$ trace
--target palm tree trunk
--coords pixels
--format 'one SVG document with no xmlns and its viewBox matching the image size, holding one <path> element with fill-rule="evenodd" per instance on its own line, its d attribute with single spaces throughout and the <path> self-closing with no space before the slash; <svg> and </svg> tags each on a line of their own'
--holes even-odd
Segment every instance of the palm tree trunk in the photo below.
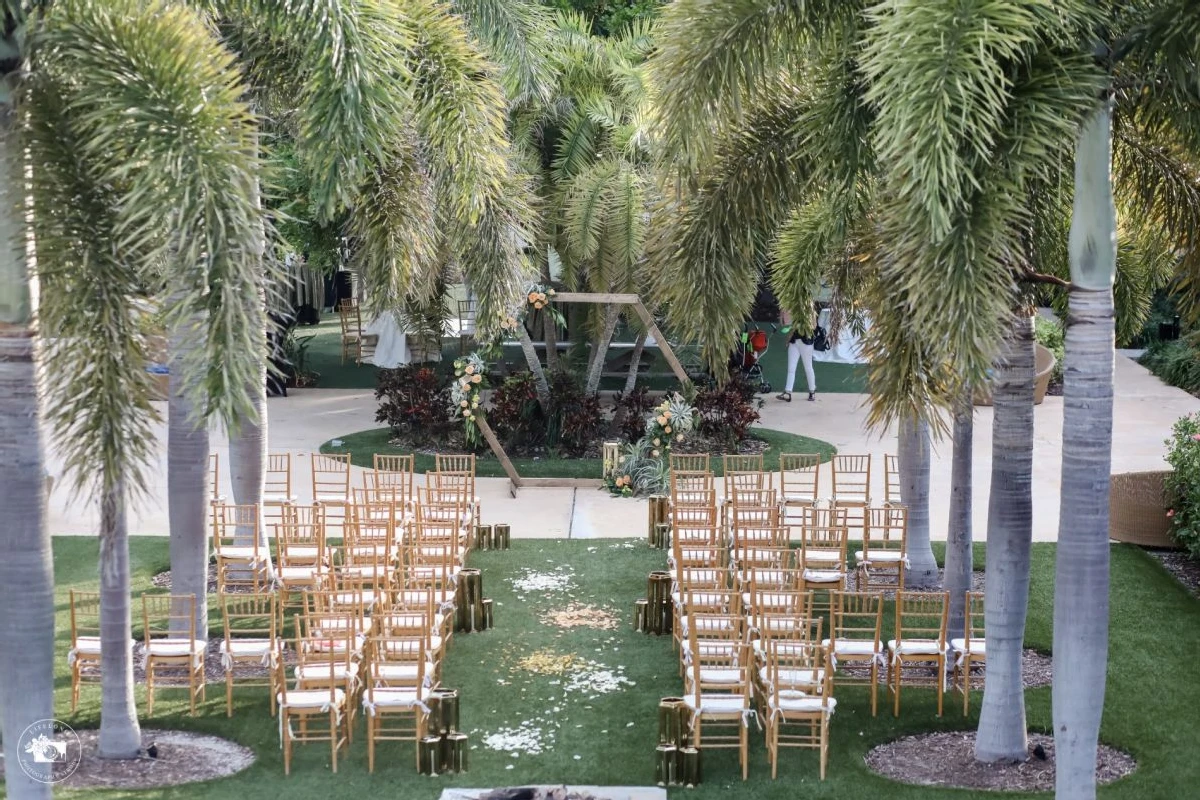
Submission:
<svg viewBox="0 0 1200 800">
<path fill-rule="evenodd" d="M 543 411 L 548 414 L 551 400 L 549 387 L 546 376 L 529 334 L 524 324 L 518 324 L 517 329 L 520 344 L 528 366 L 535 379 L 535 386 L 539 402 Z"/>
<path fill-rule="evenodd" d="M 639 372 L 640 361 L 642 356 L 648 335 L 645 331 L 638 335 L 631 353 L 631 359 L 629 369 L 623 391 L 623 396 L 627 396 L 634 390 Z"/>
<path fill-rule="evenodd" d="M 102 703 L 99 739 L 99 755 L 104 758 L 135 758 L 142 744 L 134 699 L 132 651 L 130 645 L 132 633 L 131 617 L 129 548 L 124 489 L 119 483 L 102 494 L 99 567 L 100 573 Z"/>
<path fill-rule="evenodd" d="M 898 457 L 901 479 L 901 499 L 908 509 L 907 554 L 910 562 L 905 581 L 906 587 L 915 589 L 935 587 L 938 581 L 938 569 L 931 547 L 929 501 L 931 451 L 930 431 L 928 423 L 909 416 L 901 417 L 899 428 Z"/>
<path fill-rule="evenodd" d="M 54 652 L 54 605 L 51 542 L 44 520 L 44 473 L 38 416 L 35 340 L 27 325 L 0 323 L 0 505 L 5 511 L 5 523 L 0 528 L 0 619 L 0 708 L 3 712 L 2 734 L 5 762 L 12 767 L 5 774 L 7 796 L 15 800 L 48 800 L 51 796 L 49 765 L 25 764 L 29 769 L 45 768 L 44 782 L 36 781 L 16 765 L 27 755 L 21 752 L 23 730 L 37 721 L 53 718 Z M 4 255 L 4 280 L 25 280 L 22 237 L 17 231 L 20 203 L 7 201 L 0 215 L 0 240 Z M 1 123 L 0 157 L 12 154 L 8 125 Z"/>
<path fill-rule="evenodd" d="M 6 795 L 13 800 L 49 800 L 52 784 L 36 781 L 16 766 L 22 756 L 22 734 L 32 723 L 53 717 L 54 667 L 54 604 L 51 541 L 44 517 L 45 480 L 37 387 L 36 341 L 33 330 L 29 272 L 26 257 L 25 197 L 10 188 L 22 186 L 24 164 L 16 114 L 8 104 L 0 105 L 0 506 L 6 518 L 0 532 L 0 654 L 0 738 L 3 742 L 5 762 L 13 767 L 5 775 Z"/>
<path fill-rule="evenodd" d="M 198 636 L 205 636 L 208 629 L 206 593 L 209 556 L 208 545 L 209 495 L 208 476 L 209 433 L 207 425 L 199 416 L 185 393 L 182 371 L 187 352 L 199 343 L 200 320 L 193 320 L 192 324 L 179 326 L 171 331 L 170 352 L 168 456 L 169 551 L 173 594 L 195 596 L 195 629 Z"/>
<path fill-rule="evenodd" d="M 598 339 L 595 343 L 590 363 L 588 376 L 585 388 L 586 394 L 590 395 L 595 394 L 598 390 L 606 360 L 609 344 L 614 334 L 620 315 L 620 308 L 614 304 L 608 304 L 605 309 L 605 317 L 604 326 Z"/>
<path fill-rule="evenodd" d="M 991 482 L 987 533 L 985 611 L 987 674 L 974 755 L 982 762 L 1019 761 L 1027 759 L 1027 737 L 1022 670 L 1023 641 L 1028 601 L 1032 526 L 1033 397 L 1035 362 L 1032 317 L 1017 317 L 1003 362 L 999 363 L 993 381 L 994 411 Z"/>
<path fill-rule="evenodd" d="M 557 331 L 557 324 L 549 312 L 542 315 L 543 327 L 543 337 L 545 345 L 546 359 L 546 367 L 552 373 L 559 371 L 559 361 Z"/>
<path fill-rule="evenodd" d="M 950 596 L 948 629 L 952 637 L 964 631 L 965 615 L 965 593 L 970 590 L 973 564 L 972 494 L 973 486 L 972 466 L 973 450 L 973 393 L 971 387 L 966 387 L 954 411 L 952 468 L 947 543 L 943 586 Z"/>
<path fill-rule="evenodd" d="M 1111 102 L 1106 102 L 1086 121 L 1080 133 L 1076 159 L 1074 207 L 1070 235 L 1071 292 L 1065 351 L 1063 450 L 1060 521 L 1056 561 L 1054 640 L 1053 718 L 1056 752 L 1056 800 L 1092 800 L 1096 795 L 1095 771 L 1097 746 L 1105 693 L 1108 644 L 1109 592 L 1109 492 L 1112 442 L 1114 313 L 1112 290 L 1116 264 L 1116 221 L 1111 182 Z"/>
</svg>

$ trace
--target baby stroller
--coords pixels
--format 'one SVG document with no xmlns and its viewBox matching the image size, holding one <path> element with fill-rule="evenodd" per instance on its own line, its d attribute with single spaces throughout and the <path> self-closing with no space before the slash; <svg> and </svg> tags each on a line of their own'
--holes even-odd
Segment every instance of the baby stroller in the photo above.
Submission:
<svg viewBox="0 0 1200 800">
<path fill-rule="evenodd" d="M 756 386 L 759 393 L 769 393 L 773 390 L 763 373 L 761 360 L 769 348 L 769 333 L 759 328 L 746 326 L 740 335 L 737 349 L 731 361 L 731 372 L 738 374 L 750 384 Z"/>
</svg>

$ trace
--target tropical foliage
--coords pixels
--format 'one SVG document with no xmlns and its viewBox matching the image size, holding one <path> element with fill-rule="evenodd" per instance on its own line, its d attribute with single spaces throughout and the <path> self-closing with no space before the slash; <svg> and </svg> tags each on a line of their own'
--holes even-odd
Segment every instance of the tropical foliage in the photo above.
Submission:
<svg viewBox="0 0 1200 800">
<path fill-rule="evenodd" d="M 685 441 L 688 434 L 695 429 L 697 411 L 678 392 L 667 397 L 653 409 L 644 421 L 644 435 L 636 442 L 627 445 L 614 473 L 606 478 L 606 487 L 614 494 L 628 496 L 660 493 L 668 489 L 670 470 L 670 452 L 672 447 Z"/>
<path fill-rule="evenodd" d="M 1173 538 L 1194 557 L 1200 558 L 1200 413 L 1183 417 L 1175 423 L 1171 437 L 1165 442 L 1168 448 L 1166 459 L 1172 470 L 1166 477 L 1164 485 Z"/>
<path fill-rule="evenodd" d="M 450 386 L 448 410 L 450 417 L 461 421 L 463 425 L 465 442 L 471 447 L 477 447 L 481 442 L 481 433 L 475 417 L 480 414 L 481 393 L 486 387 L 486 363 L 480 354 L 474 353 L 454 361 L 454 378 Z"/>
</svg>

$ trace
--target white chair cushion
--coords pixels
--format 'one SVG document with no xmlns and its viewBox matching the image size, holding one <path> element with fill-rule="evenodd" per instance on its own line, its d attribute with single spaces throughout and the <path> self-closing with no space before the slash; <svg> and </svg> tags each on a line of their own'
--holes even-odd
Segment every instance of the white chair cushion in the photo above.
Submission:
<svg viewBox="0 0 1200 800">
<path fill-rule="evenodd" d="M 972 638 L 970 641 L 970 653 L 973 655 L 986 655 L 986 639 Z M 950 645 L 951 649 L 957 652 L 967 652 L 967 642 L 965 638 L 956 638 L 950 640 Z"/>
<path fill-rule="evenodd" d="M 902 655 L 939 655 L 943 652 L 942 647 L 937 640 L 912 639 L 901 641 L 898 653 Z M 888 645 L 889 652 L 897 653 L 897 640 L 889 640 Z"/>
<path fill-rule="evenodd" d="M 284 553 L 288 559 L 305 560 L 315 560 L 321 556 L 319 547 L 307 545 L 289 545 L 284 549 Z"/>
<path fill-rule="evenodd" d="M 262 502 L 265 504 L 274 504 L 291 503 L 296 502 L 298 496 L 281 493 L 264 492 Z"/>
<path fill-rule="evenodd" d="M 351 501 L 346 493 L 334 492 L 317 492 L 315 495 L 316 502 L 320 503 L 324 502 L 331 503 L 347 503 Z"/>
<path fill-rule="evenodd" d="M 418 676 L 418 663 L 379 663 L 372 668 L 372 673 L 376 679 L 384 681 L 415 681 Z M 425 666 L 425 675 L 432 675 L 436 669 L 434 664 L 428 663 Z"/>
<path fill-rule="evenodd" d="M 804 580 L 808 582 L 818 582 L 822 583 L 841 582 L 845 577 L 845 573 L 840 570 L 820 570 L 806 569 L 803 574 Z"/>
<path fill-rule="evenodd" d="M 783 494 L 783 502 L 791 504 L 803 504 L 810 505 L 815 501 L 815 497 L 812 495 L 798 494 Z"/>
<path fill-rule="evenodd" d="M 193 641 L 182 639 L 168 639 L 151 640 L 147 648 L 147 653 L 157 658 L 175 658 L 193 655 L 199 659 L 203 658 L 207 645 L 207 641 L 198 639 Z"/>
<path fill-rule="evenodd" d="M 76 654 L 93 655 L 99 655 L 101 652 L 101 637 L 82 636 L 77 638 L 74 646 L 72 649 Z M 133 642 L 131 639 L 131 647 Z"/>
<path fill-rule="evenodd" d="M 297 680 L 328 680 L 330 676 L 330 668 L 328 664 L 317 663 L 296 666 L 293 677 Z M 358 665 L 352 661 L 348 668 L 346 664 L 335 664 L 333 668 L 333 678 L 338 681 L 356 677 L 358 673 Z"/>
<path fill-rule="evenodd" d="M 904 560 L 904 556 L 900 551 L 886 550 L 878 550 L 871 553 L 870 560 L 875 563 L 898 563 Z M 864 555 L 863 551 L 857 551 L 855 554 L 856 561 L 860 562 L 864 560 Z"/>
<path fill-rule="evenodd" d="M 852 656 L 872 656 L 882 652 L 882 643 L 863 640 L 839 639 L 833 641 L 832 653 L 837 657 Z M 831 639 L 823 639 L 822 648 L 829 649 L 831 644 Z"/>
<path fill-rule="evenodd" d="M 743 679 L 743 671 L 736 668 L 702 668 L 700 670 L 700 680 L 702 684 L 739 684 Z M 688 683 L 692 682 L 694 673 L 689 669 L 685 676 Z"/>
<path fill-rule="evenodd" d="M 842 559 L 840 552 L 831 552 L 819 550 L 805 553 L 805 562 L 839 563 Z"/>
<path fill-rule="evenodd" d="M 696 698 L 694 693 L 687 693 L 684 698 L 685 705 L 694 711 L 698 711 L 703 714 L 743 714 L 749 707 L 746 698 L 740 695 L 701 695 L 699 709 L 696 705 Z"/>
<path fill-rule="evenodd" d="M 770 705 L 772 709 L 777 709 L 785 714 L 792 713 L 812 714 L 824 711 L 831 714 L 836 706 L 836 699 L 831 697 L 827 699 L 816 696 L 797 696 L 785 692 L 770 697 Z"/>
<path fill-rule="evenodd" d="M 423 704 L 426 694 L 424 689 L 412 688 L 374 688 L 371 693 L 364 695 L 363 700 L 364 708 L 370 709 L 387 708 L 412 708 Z"/>
<path fill-rule="evenodd" d="M 276 574 L 279 579 L 286 581 L 293 581 L 302 582 L 314 580 L 318 572 L 317 567 L 303 567 L 290 566 L 286 567 L 281 567 L 276 570 Z"/>
<path fill-rule="evenodd" d="M 824 679 L 824 670 L 794 669 L 779 669 L 778 674 L 777 689 L 793 688 L 799 686 L 809 687 L 818 686 Z M 772 683 L 772 676 L 769 669 L 765 667 L 759 670 L 760 679 L 765 683 Z"/>
<path fill-rule="evenodd" d="M 284 708 L 325 709 L 330 705 L 330 691 L 326 689 L 314 690 L 301 690 L 291 689 L 278 693 L 279 705 Z M 332 691 L 334 707 L 342 707 L 345 702 L 345 692 L 340 689 L 336 689 Z"/>
<path fill-rule="evenodd" d="M 219 651 L 221 655 L 230 655 L 234 657 L 260 657 L 268 655 L 275 649 L 271 641 L 264 639 L 232 639 L 220 643 Z"/>
<path fill-rule="evenodd" d="M 216 555 L 223 559 L 253 561 L 262 554 L 262 549 L 256 551 L 253 546 L 243 546 L 223 545 L 217 550 Z"/>
</svg>

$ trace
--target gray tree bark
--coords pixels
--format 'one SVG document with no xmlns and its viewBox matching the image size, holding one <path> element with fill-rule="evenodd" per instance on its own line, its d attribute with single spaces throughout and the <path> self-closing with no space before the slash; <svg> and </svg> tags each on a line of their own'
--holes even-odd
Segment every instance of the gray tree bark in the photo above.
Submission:
<svg viewBox="0 0 1200 800">
<path fill-rule="evenodd" d="M 1074 202 L 1070 239 L 1071 293 L 1065 344 L 1063 449 L 1060 520 L 1056 560 L 1054 635 L 1053 717 L 1056 752 L 1056 800 L 1091 800 L 1096 797 L 1095 765 L 1106 683 L 1109 606 L 1109 495 L 1112 437 L 1114 318 L 1112 290 L 1116 266 L 1116 216 L 1112 193 L 1111 170 L 1112 102 L 1105 102 L 1082 126 L 1076 154 Z"/>
<path fill-rule="evenodd" d="M 957 636 L 965 629 L 965 594 L 971 587 L 973 560 L 972 498 L 973 484 L 972 466 L 973 450 L 973 390 L 967 386 L 954 411 L 952 469 L 944 580 L 943 586 L 950 596 L 948 627 L 951 637 Z"/>
<path fill-rule="evenodd" d="M 550 314 L 547 313 L 542 315 L 544 340 L 546 356 L 546 367 L 552 373 L 559 371 L 559 361 L 557 331 L 557 324 Z"/>
<path fill-rule="evenodd" d="M 538 357 L 531 338 L 524 324 L 518 324 L 517 333 L 520 344 L 528 366 L 535 379 L 535 387 L 538 399 L 543 411 L 548 413 L 550 406 L 550 391 L 545 372 Z"/>
<path fill-rule="evenodd" d="M 598 339 L 594 342 L 585 389 L 588 395 L 594 394 L 598 391 L 609 346 L 620 317 L 620 308 L 612 303 L 605 306 L 605 318 L 603 328 Z"/>
<path fill-rule="evenodd" d="M 99 740 L 99 755 L 104 758 L 134 758 L 142 746 L 133 689 L 133 656 L 130 645 L 132 633 L 131 616 L 129 549 L 124 487 L 119 484 L 103 494 L 101 500 L 100 565 L 100 584 L 102 700 Z"/>
<path fill-rule="evenodd" d="M 631 355 L 630 365 L 623 391 L 623 395 L 628 396 L 628 394 L 634 390 L 639 372 L 640 361 L 642 356 L 647 338 L 647 332 L 638 333 Z"/>
<path fill-rule="evenodd" d="M 198 636 L 205 636 L 208 629 L 206 593 L 209 556 L 208 533 L 210 488 L 208 482 L 209 433 L 206 421 L 202 419 L 188 398 L 183 374 L 183 364 L 186 357 L 200 342 L 201 320 L 193 320 L 188 324 L 182 324 L 170 332 L 170 366 L 168 412 L 168 474 L 169 550 L 173 594 L 195 596 L 195 629 Z M 178 630 L 179 634 L 186 636 L 186 630 Z"/>
<path fill-rule="evenodd" d="M 994 413 L 991 481 L 987 538 L 985 608 L 987 674 L 974 755 L 982 762 L 1019 761 L 1027 759 L 1027 736 L 1022 669 L 1023 642 L 1028 602 L 1032 524 L 1033 401 L 1035 362 L 1032 318 L 1023 315 L 1016 319 L 1002 362 L 998 363 L 993 382 Z"/>
<path fill-rule="evenodd" d="M 16 766 L 24 756 L 22 734 L 31 724 L 53 717 L 55 613 L 51 541 L 45 522 L 45 478 L 37 386 L 37 352 L 30 293 L 30 277 L 26 255 L 28 236 L 24 214 L 26 199 L 22 191 L 24 162 L 17 117 L 11 106 L 0 104 L 0 505 L 6 516 L 0 531 L 0 655 L 0 731 L 6 764 L 5 790 L 10 800 L 48 800 L 51 796 L 50 765 L 27 764 L 40 782 Z"/>
<path fill-rule="evenodd" d="M 901 499 L 908 509 L 907 554 L 910 562 L 905 581 L 906 588 L 918 589 L 935 587 L 938 582 L 938 567 L 931 548 L 929 502 L 931 447 L 929 423 L 906 416 L 901 418 L 899 426 L 898 457 L 901 480 Z"/>
</svg>

